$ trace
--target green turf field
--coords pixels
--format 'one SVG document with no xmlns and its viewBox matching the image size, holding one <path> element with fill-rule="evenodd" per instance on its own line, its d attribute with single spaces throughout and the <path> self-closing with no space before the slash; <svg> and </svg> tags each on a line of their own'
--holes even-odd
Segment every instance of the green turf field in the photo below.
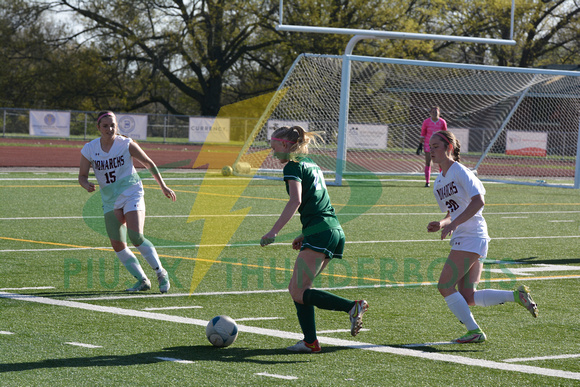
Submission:
<svg viewBox="0 0 580 387">
<path fill-rule="evenodd" d="M 417 386 L 580 385 L 580 306 L 576 300 L 580 291 L 580 192 L 571 189 L 487 184 L 485 215 L 492 240 L 480 288 L 511 289 L 527 283 L 541 311 L 537 320 L 515 302 L 487 308 L 474 306 L 472 312 L 489 339 L 485 344 L 443 345 L 466 331 L 447 308 L 435 285 L 450 245 L 426 231 L 427 222 L 442 218 L 431 191 L 419 179 L 351 182 L 345 187 L 328 187 L 347 237 L 344 260 L 334 260 L 315 285 L 350 299 L 365 299 L 370 303 L 362 332 L 354 339 L 346 313 L 316 310 L 322 354 L 291 354 L 284 349 L 302 338 L 291 298 L 285 290 L 296 255 L 289 244 L 300 231 L 299 218 L 293 219 L 273 245 L 261 248 L 258 241 L 276 220 L 287 200 L 282 181 L 250 180 L 213 174 L 163 173 L 168 185 L 178 193 L 177 203 L 164 198 L 153 180 L 145 179 L 147 208 L 146 235 L 155 244 L 173 283 L 169 294 L 159 295 L 153 271 L 141 257 L 141 263 L 153 282 L 153 290 L 135 295 L 123 292 L 134 280 L 114 255 L 103 232 L 99 193 L 89 194 L 76 183 L 76 173 L 0 173 L 0 262 L 0 386 L 48 385 L 266 385 L 335 386 L 346 385 L 385 386 L 394 385 Z M 213 349 L 205 337 L 205 325 L 211 317 L 224 314 L 236 319 L 240 332 L 233 346 Z"/>
</svg>

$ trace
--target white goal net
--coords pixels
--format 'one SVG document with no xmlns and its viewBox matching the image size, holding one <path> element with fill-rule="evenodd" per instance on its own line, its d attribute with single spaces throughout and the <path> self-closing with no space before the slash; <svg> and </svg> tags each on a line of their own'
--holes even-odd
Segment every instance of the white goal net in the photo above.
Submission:
<svg viewBox="0 0 580 387">
<path fill-rule="evenodd" d="M 423 174 L 424 156 L 416 154 L 422 121 L 429 117 L 430 106 L 439 106 L 448 127 L 461 141 L 462 163 L 478 172 L 480 178 L 534 184 L 574 185 L 577 157 L 580 116 L 580 75 L 573 72 L 456 64 L 351 56 L 349 98 L 342 101 L 348 112 L 348 122 L 344 123 L 345 141 L 340 141 L 341 79 L 343 57 L 305 54 L 297 59 L 266 111 L 250 136 L 236 163 L 252 167 L 252 173 L 266 173 L 281 169 L 281 165 L 268 154 L 270 136 L 274 129 L 283 125 L 302 125 L 306 130 L 320 132 L 325 140 L 318 147 L 309 149 L 313 157 L 327 173 L 335 173 L 338 168 L 344 168 L 338 179 L 361 174 L 385 175 Z"/>
</svg>

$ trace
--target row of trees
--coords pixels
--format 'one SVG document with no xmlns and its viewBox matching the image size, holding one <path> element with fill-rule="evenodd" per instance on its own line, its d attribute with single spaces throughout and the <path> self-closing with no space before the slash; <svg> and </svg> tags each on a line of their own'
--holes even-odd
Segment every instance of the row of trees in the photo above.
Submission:
<svg viewBox="0 0 580 387">
<path fill-rule="evenodd" d="M 110 109 L 125 111 L 215 116 L 223 105 L 275 90 L 299 53 L 342 54 L 351 36 L 281 32 L 276 30 L 279 19 L 279 0 L 0 0 L 0 48 L 4 63 L 0 68 L 0 107 L 84 110 Z M 580 0 L 516 0 L 514 37 L 516 46 L 453 43 L 448 41 L 404 40 L 366 41 L 356 46 L 356 54 L 403 58 L 526 67 L 580 63 Z M 511 0 L 284 0 L 284 24 L 321 26 L 509 39 Z"/>
</svg>

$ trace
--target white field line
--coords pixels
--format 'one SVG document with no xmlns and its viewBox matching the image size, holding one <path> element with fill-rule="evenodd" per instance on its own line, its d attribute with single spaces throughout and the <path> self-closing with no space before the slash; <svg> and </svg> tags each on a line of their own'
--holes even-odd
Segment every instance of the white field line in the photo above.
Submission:
<svg viewBox="0 0 580 387">
<path fill-rule="evenodd" d="M 157 250 L 165 248 L 170 249 L 180 248 L 217 247 L 258 247 L 258 242 L 254 243 L 215 244 L 209 245 L 194 244 L 188 245 L 157 245 L 155 246 Z M 31 249 L 12 249 L 0 250 L 0 252 L 6 253 L 9 252 L 39 252 L 62 251 L 72 251 L 98 249 L 111 249 L 111 246 L 102 246 L 100 247 L 85 247 L 63 248 Z M 443 240 L 437 239 L 425 239 L 421 240 L 385 240 L 363 241 L 346 241 L 346 244 L 373 244 L 396 243 L 415 243 L 438 242 L 442 242 L 449 243 L 448 239 Z M 544 236 L 522 237 L 495 237 L 491 240 L 528 240 L 551 239 L 575 239 L 580 238 L 580 235 L 572 235 L 568 236 Z M 288 246 L 288 242 L 282 243 L 273 243 L 268 246 Z M 134 249 L 134 247 L 130 246 L 129 247 Z"/>
<path fill-rule="evenodd" d="M 5 335 L 11 335 L 15 334 L 13 332 L 5 331 L 0 331 L 0 334 Z"/>
<path fill-rule="evenodd" d="M 549 220 L 546 222 L 559 223 L 565 223 L 576 222 L 576 220 Z"/>
<path fill-rule="evenodd" d="M 580 354 L 566 354 L 568 355 L 563 355 L 545 356 L 539 357 L 519 358 L 505 359 L 504 362 L 525 362 L 530 361 L 551 360 L 566 359 L 575 358 L 579 358 Z"/>
<path fill-rule="evenodd" d="M 471 366 L 546 376 L 576 380 L 580 380 L 580 373 L 539 367 L 506 363 L 439 353 L 418 351 L 413 349 L 393 347 L 321 336 L 317 339 L 322 343 L 330 345 L 371 351 L 390 354 Z M 203 320 L 163 314 L 83 303 L 10 293 L 0 292 L 0 298 L 5 298 L 50 305 L 74 308 L 95 312 L 111 313 L 117 315 L 142 318 L 177 323 L 196 325 L 203 327 L 207 326 L 207 321 Z M 291 332 L 240 325 L 238 326 L 239 331 L 248 333 L 299 341 L 303 337 L 302 333 Z"/>
<path fill-rule="evenodd" d="M 65 344 L 87 348 L 102 348 L 102 346 L 95 345 L 82 343 L 76 342 L 65 342 Z"/>
<path fill-rule="evenodd" d="M 294 376 L 289 376 L 276 374 L 272 374 L 264 372 L 260 372 L 262 373 L 255 373 L 254 375 L 269 377 L 280 379 L 289 380 L 296 380 L 299 378 Z"/>
<path fill-rule="evenodd" d="M 43 286 L 39 287 L 28 287 L 10 288 L 0 288 L 0 291 L 11 290 L 11 291 L 18 290 L 42 290 L 53 289 L 56 287 L 50 286 Z"/>
<path fill-rule="evenodd" d="M 485 212 L 484 216 L 503 215 L 509 215 L 501 218 L 507 219 L 512 218 L 516 219 L 521 218 L 526 219 L 529 217 L 523 216 L 517 216 L 515 215 L 538 214 L 542 215 L 553 214 L 578 214 L 580 211 L 527 211 L 523 212 Z M 342 213 L 338 212 L 337 215 L 342 216 L 352 216 L 356 215 L 361 216 L 426 216 L 441 215 L 441 212 L 425 212 L 413 213 L 407 212 L 385 213 L 370 213 L 366 212 L 362 213 Z M 0 220 L 4 220 L 8 221 L 13 220 L 57 220 L 80 219 L 99 219 L 103 217 L 99 215 L 100 216 L 76 216 L 54 217 L 10 217 L 0 218 Z M 279 214 L 225 214 L 221 215 L 204 215 L 204 217 L 238 217 L 242 216 L 249 217 L 279 217 Z M 147 215 L 148 218 L 189 218 L 190 215 Z M 572 222 L 576 220 L 569 220 Z"/>
<path fill-rule="evenodd" d="M 167 361 L 179 363 L 186 364 L 194 364 L 194 361 L 184 360 L 175 358 L 163 357 L 155 357 L 155 358 L 163 361 Z"/>
<path fill-rule="evenodd" d="M 288 289 L 268 289 L 269 290 L 233 291 L 212 292 L 196 293 L 177 293 L 155 294 L 112 296 L 86 297 L 82 297 L 68 298 L 69 301 L 87 301 L 110 300 L 133 299 L 168 297 L 216 296 L 231 295 L 241 295 L 279 293 L 287 293 Z M 318 288 L 316 289 L 331 291 L 353 289 L 373 289 L 390 288 L 405 287 L 434 286 L 438 284 L 434 282 L 421 282 L 423 283 L 401 284 L 381 284 L 371 285 L 349 286 L 338 287 Z M 495 283 L 525 281 L 554 280 L 567 279 L 580 279 L 580 275 L 572 275 L 568 276 L 533 277 L 515 278 L 505 278 L 485 280 L 486 282 Z"/>
<path fill-rule="evenodd" d="M 532 275 L 532 273 L 541 273 L 553 271 L 557 272 L 574 271 L 580 271 L 580 266 L 564 265 L 537 264 L 536 264 L 531 267 L 519 268 L 510 268 L 509 272 L 514 275 L 522 275 L 520 276 Z M 484 271 L 495 273 L 504 273 L 504 270 L 500 269 L 490 269 L 486 268 Z"/>
<path fill-rule="evenodd" d="M 193 305 L 195 306 L 182 306 L 162 307 L 152 307 L 144 308 L 142 309 L 148 311 L 161 310 L 170 310 L 189 309 L 200 309 L 204 307 L 200 306 L 197 306 Z"/>
</svg>

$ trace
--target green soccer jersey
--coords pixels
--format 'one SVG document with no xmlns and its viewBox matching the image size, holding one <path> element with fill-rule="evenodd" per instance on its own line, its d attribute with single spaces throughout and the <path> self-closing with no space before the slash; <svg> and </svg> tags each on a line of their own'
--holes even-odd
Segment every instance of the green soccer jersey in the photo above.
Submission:
<svg viewBox="0 0 580 387">
<path fill-rule="evenodd" d="M 340 228 L 340 225 L 336 217 L 334 208 L 332 207 L 322 171 L 319 166 L 308 157 L 304 157 L 294 161 L 288 161 L 283 170 L 284 177 L 287 192 L 289 192 L 288 180 L 294 180 L 300 182 L 302 187 L 302 193 L 301 204 L 298 210 L 299 211 L 304 235 L 317 233 L 327 229 Z"/>
</svg>

